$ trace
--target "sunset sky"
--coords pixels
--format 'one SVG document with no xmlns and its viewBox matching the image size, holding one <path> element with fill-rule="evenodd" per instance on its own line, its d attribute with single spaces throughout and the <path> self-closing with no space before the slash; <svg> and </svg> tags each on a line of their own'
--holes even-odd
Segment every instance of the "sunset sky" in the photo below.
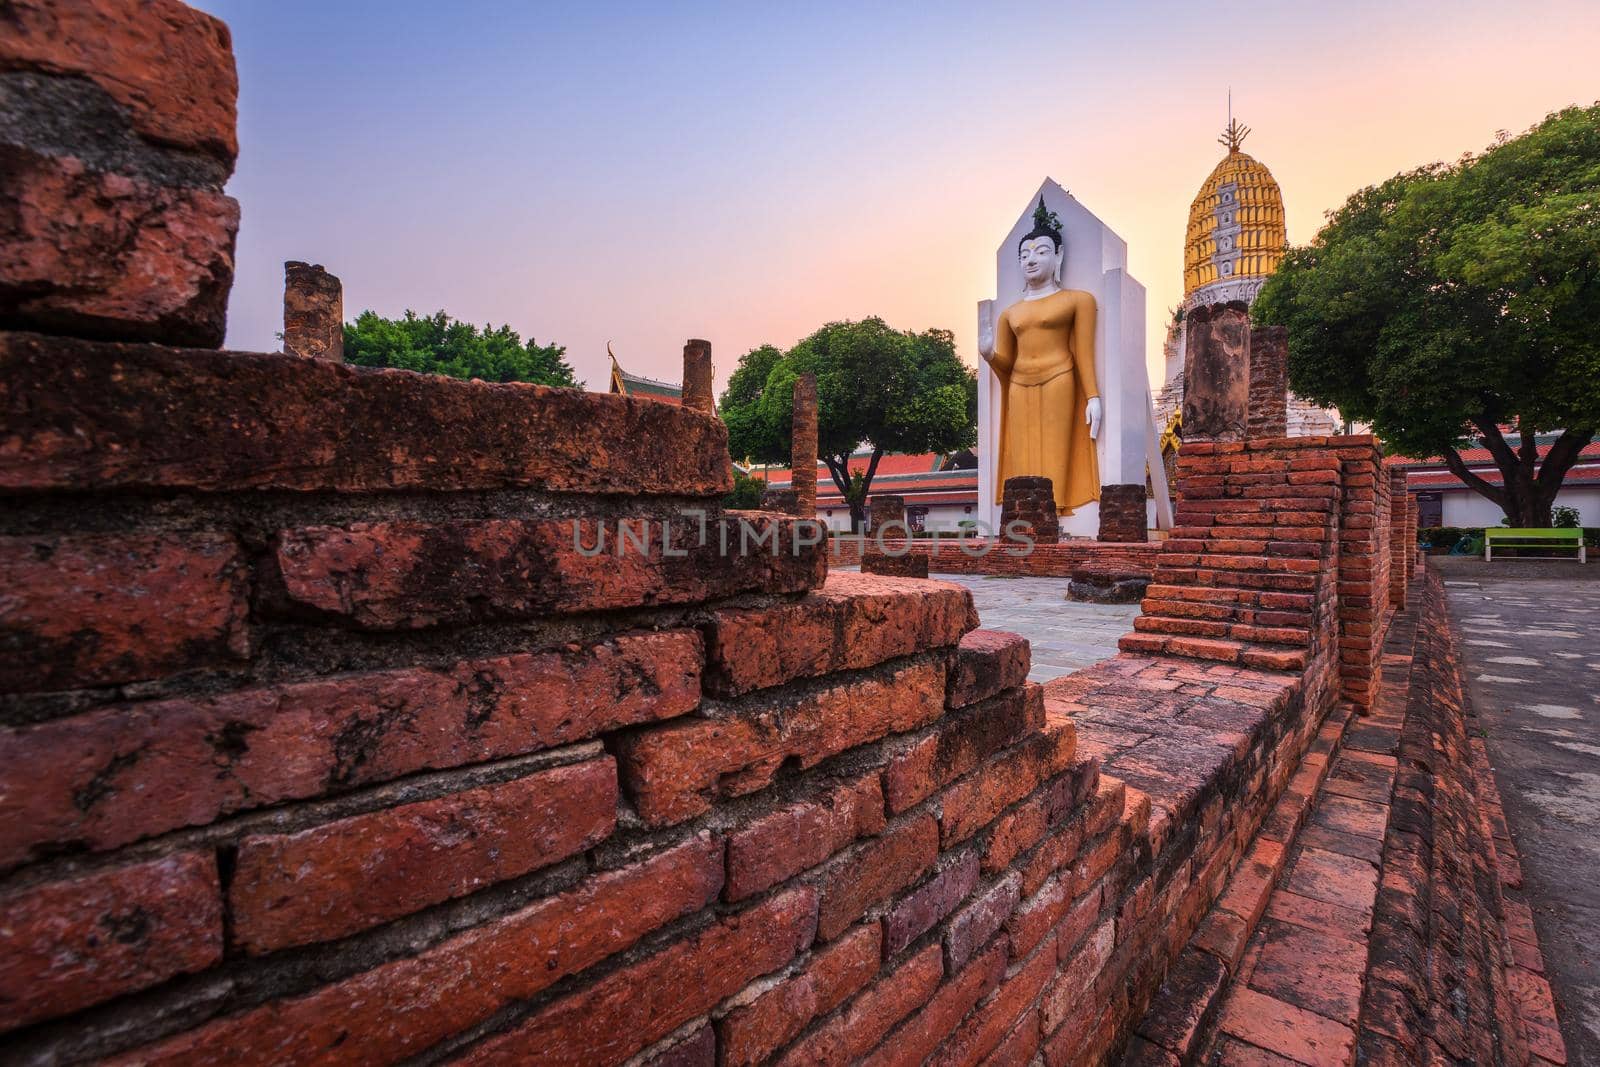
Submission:
<svg viewBox="0 0 1600 1067">
<path fill-rule="evenodd" d="M 994 295 L 994 249 L 1043 177 L 1052 175 L 1128 241 L 1131 272 L 1148 287 L 1149 367 L 1159 376 L 1161 330 L 1181 294 L 1182 237 L 1189 202 L 1218 159 L 1230 85 L 1237 117 L 1255 130 L 1243 147 L 1271 169 L 1285 193 L 1290 243 L 1302 243 L 1350 192 L 1408 167 L 1484 147 L 1500 129 L 1521 131 L 1555 108 L 1600 98 L 1600 3 L 1197 3 L 991 4 L 533 4 L 200 0 L 231 25 L 240 72 L 240 165 L 229 187 L 244 209 L 227 344 L 242 349 L 277 349 L 284 259 L 319 261 L 344 280 L 346 314 L 438 310 L 563 344 L 589 388 L 604 389 L 608 338 L 628 370 L 677 380 L 685 337 L 712 340 L 720 389 L 743 351 L 766 341 L 785 347 L 827 321 L 877 314 L 900 329 L 952 328 L 963 359 L 975 363 L 975 302 Z"/>
</svg>

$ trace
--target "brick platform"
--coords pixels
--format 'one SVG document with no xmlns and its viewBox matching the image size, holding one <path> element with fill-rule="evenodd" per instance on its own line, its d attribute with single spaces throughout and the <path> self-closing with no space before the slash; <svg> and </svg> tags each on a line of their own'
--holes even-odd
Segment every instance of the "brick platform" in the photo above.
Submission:
<svg viewBox="0 0 1600 1067">
<path fill-rule="evenodd" d="M 864 554 L 861 560 L 861 570 L 866 573 L 915 578 L 927 578 L 929 573 L 929 562 L 926 556 L 907 554 L 898 556 L 872 550 Z"/>
<path fill-rule="evenodd" d="M 930 571 L 936 573 L 1070 578 L 1078 574 L 1114 577 L 1153 576 L 1160 549 L 1159 543 L 1107 543 L 1077 538 L 1053 544 L 1037 544 L 1025 552 L 1022 544 L 973 538 L 966 541 L 967 551 L 963 551 L 960 540 L 952 535 L 936 542 L 922 537 L 909 543 L 909 553 L 928 558 Z M 828 554 L 832 567 L 852 566 L 859 563 L 864 551 L 878 548 L 875 538 L 831 537 Z M 883 549 L 889 552 L 899 552 L 908 544 L 903 540 L 883 539 Z"/>
</svg>

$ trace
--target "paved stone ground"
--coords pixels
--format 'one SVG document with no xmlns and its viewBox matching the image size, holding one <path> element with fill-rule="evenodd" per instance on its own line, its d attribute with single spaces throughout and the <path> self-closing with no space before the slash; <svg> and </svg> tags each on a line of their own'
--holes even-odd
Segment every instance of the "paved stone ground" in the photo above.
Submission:
<svg viewBox="0 0 1600 1067">
<path fill-rule="evenodd" d="M 929 577 L 960 584 L 971 590 L 983 627 L 1017 633 L 1027 638 L 1032 646 L 1031 681 L 1040 682 L 1066 675 L 1117 654 L 1117 639 L 1132 629 L 1140 604 L 1102 605 L 1066 601 L 1067 578 L 1014 578 L 936 574 Z"/>
<path fill-rule="evenodd" d="M 1442 565 L 1450 611 L 1460 630 L 1468 690 L 1483 727 L 1514 842 L 1521 855 L 1523 880 L 1553 987 L 1571 1064 L 1600 1064 L 1600 566 L 1527 561 L 1487 564 L 1474 560 L 1448 559 Z"/>
</svg>

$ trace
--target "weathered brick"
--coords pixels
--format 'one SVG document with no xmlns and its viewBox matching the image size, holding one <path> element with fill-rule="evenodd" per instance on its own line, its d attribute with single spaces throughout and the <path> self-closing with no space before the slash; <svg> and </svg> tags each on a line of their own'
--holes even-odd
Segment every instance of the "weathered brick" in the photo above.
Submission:
<svg viewBox="0 0 1600 1067">
<path fill-rule="evenodd" d="M 829 1012 L 858 991 L 878 973 L 882 956 L 881 937 L 877 923 L 856 929 L 836 943 L 817 952 L 801 971 L 771 987 L 746 1005 L 733 1009 L 718 1025 L 725 1067 L 754 1067 L 775 1053 L 802 1031 L 812 1019 Z"/>
<path fill-rule="evenodd" d="M 755 512 L 710 524 L 703 542 L 698 522 L 663 513 L 607 521 L 596 519 L 505 519 L 379 522 L 285 530 L 278 535 L 264 601 L 280 611 L 309 614 L 369 629 L 409 629 L 651 605 L 695 603 L 743 592 L 795 592 L 821 583 L 827 568 L 823 545 L 796 546 L 794 519 Z M 760 548 L 743 536 L 747 530 L 775 537 L 778 551 Z"/>
<path fill-rule="evenodd" d="M 1083 1017 L 1084 998 L 1111 957 L 1115 945 L 1114 922 L 1108 919 L 1074 953 L 1062 959 L 1063 966 L 1044 994 L 1041 1020 L 1044 1033 L 1053 1033 L 1071 1016 Z"/>
<path fill-rule="evenodd" d="M 1031 665 L 1031 649 L 1027 640 L 1019 635 L 1000 631 L 975 630 L 962 638 L 950 680 L 949 703 L 951 707 L 960 707 L 985 699 L 1002 691 L 1025 684 Z"/>
<path fill-rule="evenodd" d="M 1048 726 L 1045 732 L 1026 742 L 1013 751 L 1005 752 L 946 790 L 941 796 L 940 841 L 944 847 L 965 839 L 990 822 L 1011 804 L 1025 796 L 1046 779 L 1064 769 L 1072 759 L 1075 748 L 1075 733 L 1070 720 Z"/>
<path fill-rule="evenodd" d="M 248 571 L 237 543 L 230 535 L 210 534 L 0 536 L 0 582 L 7 590 L 0 602 L 0 641 L 6 653 L 0 664 L 0 691 L 48 690 L 127 682 L 189 669 L 237 661 L 249 654 Z"/>
<path fill-rule="evenodd" d="M 124 705 L 0 733 L 0 817 L 15 830 L 0 841 L 0 865 L 18 862 L 46 843 L 72 843 L 102 850 L 182 826 L 203 825 L 231 812 L 391 779 L 412 772 L 512 756 L 587 738 L 609 728 L 681 715 L 698 705 L 701 638 L 691 630 L 618 636 L 574 651 L 529 653 L 462 663 L 448 670 L 413 668 L 345 675 L 218 695 Z"/>
<path fill-rule="evenodd" d="M 1248 1043 L 1300 1062 L 1349 1062 L 1354 1046 L 1353 1035 L 1349 1028 L 1311 1012 L 1240 986 L 1231 991 L 1223 1007 L 1219 1025 L 1222 1032 L 1239 1038 Z"/>
<path fill-rule="evenodd" d="M 1062 876 L 1050 880 L 1034 895 L 1021 903 L 1006 923 L 1014 959 L 1023 959 L 1051 933 L 1055 933 L 1061 950 L 1070 950 L 1092 925 L 1098 916 L 1102 900 L 1098 886 L 1092 886 L 1082 892 L 1075 892 L 1071 877 Z"/>
<path fill-rule="evenodd" d="M 0 220 L 0 284 L 8 293 L 0 326 L 178 345 L 220 346 L 225 335 L 227 294 L 232 280 L 239 205 L 219 190 L 198 185 L 164 185 L 128 174 L 95 172 L 80 157 L 47 155 L 7 144 L 3 163 L 8 205 Z M 31 436 L 43 428 L 27 416 L 17 425 L 7 419 L 8 434 L 21 434 L 25 443 L 20 455 L 0 452 L 0 485 L 13 463 L 36 464 L 45 452 L 86 447 L 87 441 L 49 441 Z M 0 340 L 0 373 L 11 373 L 9 356 L 21 347 L 58 351 L 75 343 L 11 333 Z M 23 410 L 58 407 L 49 400 L 33 396 Z M 93 408 L 97 399 L 79 395 L 61 402 Z"/>
<path fill-rule="evenodd" d="M 25 69 L 91 80 L 122 106 L 135 131 L 151 142 L 207 153 L 230 169 L 238 150 L 235 129 L 238 82 L 228 27 L 219 19 L 173 0 L 100 0 L 96 2 L 47 3 L 25 0 L 9 5 L 7 34 L 0 41 L 0 69 Z"/>
<path fill-rule="evenodd" d="M 956 974 L 938 990 L 924 1007 L 898 1029 L 864 1061 L 864 1067 L 916 1066 L 923 1064 L 975 1005 L 999 984 L 1006 970 L 1006 952 L 1004 944 L 997 944 Z"/>
<path fill-rule="evenodd" d="M 668 1047 L 646 1054 L 639 1067 L 717 1067 L 717 1045 L 716 1032 L 710 1024 L 706 1022 L 688 1036 L 674 1042 Z"/>
<path fill-rule="evenodd" d="M 934 1067 L 971 1067 L 979 1063 L 1026 1063 L 1031 1057 L 1031 1046 L 1019 1060 L 1007 1059 L 1003 1053 L 992 1058 L 988 1058 L 1005 1040 L 1025 1011 L 1033 1033 L 1033 1043 L 1037 1043 L 1037 1012 L 1029 1011 L 1046 983 L 1056 972 L 1057 961 L 1054 942 L 1046 941 L 1032 958 L 1008 976 L 993 993 L 955 1032 L 930 1061 Z"/>
<path fill-rule="evenodd" d="M 625 787 L 644 821 L 651 826 L 669 825 L 708 811 L 716 798 L 746 794 L 765 787 L 786 758 L 793 758 L 807 768 L 830 756 L 884 736 L 928 724 L 943 714 L 944 665 L 936 660 L 912 661 L 885 674 L 840 682 L 796 695 L 787 693 L 731 708 L 712 718 L 685 720 L 621 737 L 619 751 Z"/>
<path fill-rule="evenodd" d="M 527 488 L 561 492 L 718 497 L 732 487 L 724 424 L 676 406 L 604 394 L 518 383 L 495 384 L 399 371 L 377 371 L 290 356 L 100 343 L 25 334 L 0 334 L 0 418 L 10 438 L 0 454 L 0 489 L 85 492 L 112 488 L 229 491 L 256 489 L 371 491 Z"/>
<path fill-rule="evenodd" d="M 885 771 L 885 794 L 891 811 L 899 813 L 931 795 L 939 788 L 965 774 L 994 753 L 1037 732 L 1044 722 L 1043 692 L 1040 686 L 1010 689 L 965 712 L 945 718 L 934 730 L 891 760 Z"/>
<path fill-rule="evenodd" d="M 0 1031 L 58 1016 L 210 966 L 221 960 L 223 945 L 222 907 L 215 858 L 210 852 L 188 852 L 19 889 L 0 899 L 0 1002 L 6 1006 Z"/>
<path fill-rule="evenodd" d="M 719 695 L 732 696 L 795 679 L 872 666 L 892 658 L 955 644 L 978 622 L 969 592 L 957 585 L 843 572 L 829 574 L 826 583 L 798 602 L 760 609 L 730 609 L 718 612 L 707 629 L 709 689 Z"/>
<path fill-rule="evenodd" d="M 1021 892 L 1021 873 L 1013 872 L 997 882 L 960 911 L 952 918 L 945 935 L 947 969 L 953 972 L 961 969 L 983 945 L 1001 929 L 1018 904 Z"/>
<path fill-rule="evenodd" d="M 865 990 L 841 1012 L 788 1051 L 778 1062 L 778 1067 L 842 1067 L 855 1063 L 875 1046 L 892 1027 L 931 997 L 944 974 L 938 945 L 930 945 Z"/>
<path fill-rule="evenodd" d="M 931 867 L 939 851 L 937 823 L 930 815 L 918 815 L 886 832 L 882 837 L 862 844 L 833 863 L 823 877 L 818 936 L 829 941 L 842 933 L 871 906 L 886 899 L 913 882 Z"/>
<path fill-rule="evenodd" d="M 861 837 L 878 833 L 886 823 L 879 774 L 875 771 L 857 780 L 829 789 L 818 799 L 800 801 L 761 817 L 734 831 L 728 838 L 728 874 L 725 898 L 731 901 L 743 899 L 779 883 L 799 872 L 815 866 Z"/>
<path fill-rule="evenodd" d="M 249 835 L 240 843 L 229 895 L 233 942 L 249 953 L 259 953 L 343 936 L 564 859 L 606 838 L 614 828 L 618 793 L 614 762 L 609 756 L 441 797 L 351 817 L 292 834 Z"/>
<path fill-rule="evenodd" d="M 756 977 L 781 967 L 810 944 L 815 927 L 817 900 L 814 890 L 799 887 L 731 916 L 591 985 L 562 997 L 511 1029 L 474 1046 L 465 1057 L 465 1062 L 563 1066 L 571 1063 L 574 1050 L 581 1049 L 588 1063 L 618 1062 L 709 1009 Z"/>
<path fill-rule="evenodd" d="M 1189 949 L 1181 954 L 1168 974 L 1143 1021 L 1137 1026 L 1139 1034 L 1188 1062 L 1198 1052 L 1221 1005 L 1222 992 L 1228 981 L 1228 972 L 1217 957 L 1197 949 Z"/>
<path fill-rule="evenodd" d="M 894 956 L 947 916 L 976 888 L 979 876 L 979 860 L 976 852 L 968 851 L 946 865 L 924 884 L 906 895 L 887 912 L 883 919 L 885 956 Z"/>
<path fill-rule="evenodd" d="M 311 992 L 217 1020 L 131 1053 L 129 1063 L 178 1063 L 224 1067 L 236 1065 L 391 1063 L 404 1060 L 573 974 L 629 946 L 650 931 L 711 904 L 722 887 L 722 844 L 705 835 L 630 867 L 596 876 L 573 891 L 539 901 L 458 935 L 415 956 L 398 959 Z"/>
</svg>

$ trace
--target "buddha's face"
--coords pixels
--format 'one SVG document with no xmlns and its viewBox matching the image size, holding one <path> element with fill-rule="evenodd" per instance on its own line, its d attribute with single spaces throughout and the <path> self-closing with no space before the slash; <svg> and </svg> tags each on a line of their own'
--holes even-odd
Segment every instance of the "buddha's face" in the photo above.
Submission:
<svg viewBox="0 0 1600 1067">
<path fill-rule="evenodd" d="M 1055 277 L 1061 256 L 1050 237 L 1038 237 L 1023 243 L 1019 251 L 1019 260 L 1024 277 L 1029 285 L 1037 285 Z"/>
</svg>

